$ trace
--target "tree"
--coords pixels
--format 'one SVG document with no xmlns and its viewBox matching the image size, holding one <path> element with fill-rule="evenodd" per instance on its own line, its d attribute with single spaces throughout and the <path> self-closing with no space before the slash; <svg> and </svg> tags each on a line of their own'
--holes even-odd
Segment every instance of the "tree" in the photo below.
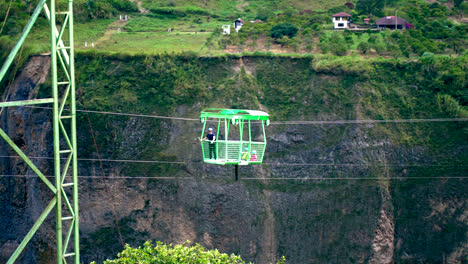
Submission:
<svg viewBox="0 0 468 264">
<path fill-rule="evenodd" d="M 363 41 L 364 42 L 360 42 L 357 47 L 358 50 L 363 54 L 367 54 L 367 53 L 369 50 L 369 44 L 367 42 Z"/>
<path fill-rule="evenodd" d="M 384 42 L 380 41 L 376 42 L 373 46 L 373 47 L 377 53 L 377 54 L 382 55 L 384 54 L 386 50 L 386 46 Z"/>
<path fill-rule="evenodd" d="M 293 38 L 297 33 L 298 32 L 298 28 L 296 26 L 289 23 L 284 23 L 274 26 L 271 30 L 271 37 L 276 39 L 280 39 L 284 36 L 288 36 L 289 38 Z"/>
<path fill-rule="evenodd" d="M 297 10 L 290 6 L 286 8 L 283 13 L 286 17 L 291 18 L 297 15 L 298 14 Z"/>
<path fill-rule="evenodd" d="M 454 3 L 456 7 L 459 7 L 466 1 L 462 0 L 454 0 Z"/>
<path fill-rule="evenodd" d="M 344 5 L 348 7 L 350 9 L 354 9 L 355 5 L 354 4 L 350 2 L 346 2 Z"/>
<path fill-rule="evenodd" d="M 356 10 L 362 14 L 369 15 L 369 16 L 379 14 L 383 8 L 385 4 L 384 0 L 358 0 L 356 4 Z"/>
<path fill-rule="evenodd" d="M 347 54 L 348 48 L 346 42 L 342 34 L 336 33 L 338 32 L 333 32 L 331 36 L 328 44 L 329 46 L 329 50 L 333 53 L 339 56 L 343 56 Z"/>
<path fill-rule="evenodd" d="M 258 19 L 265 21 L 269 20 L 267 19 L 274 16 L 274 14 L 273 10 L 268 8 L 262 7 L 263 8 L 259 8 L 258 10 L 255 18 Z"/>
<path fill-rule="evenodd" d="M 197 243 L 195 246 L 186 246 L 191 242 L 188 241 L 181 245 L 165 244 L 161 242 L 157 242 L 155 247 L 150 241 L 145 242 L 143 247 L 133 248 L 126 244 L 124 251 L 118 254 L 118 259 L 104 261 L 104 264 L 123 264 L 146 263 L 182 264 L 220 263 L 227 264 L 245 264 L 241 257 L 233 254 L 229 255 L 221 253 L 217 250 L 207 250 Z M 285 259 L 283 256 L 276 264 L 285 264 Z M 90 263 L 95 264 L 95 262 Z"/>
</svg>

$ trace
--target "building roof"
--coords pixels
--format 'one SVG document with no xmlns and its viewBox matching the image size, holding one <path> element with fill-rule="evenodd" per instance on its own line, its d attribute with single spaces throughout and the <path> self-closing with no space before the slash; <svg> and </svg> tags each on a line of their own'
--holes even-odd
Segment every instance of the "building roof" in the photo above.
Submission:
<svg viewBox="0 0 468 264">
<path fill-rule="evenodd" d="M 351 17 L 351 15 L 343 12 L 338 13 L 331 16 L 333 17 Z"/>
<path fill-rule="evenodd" d="M 404 25 L 406 22 L 406 20 L 398 17 L 392 16 L 387 16 L 382 18 L 381 18 L 376 21 L 376 24 L 379 25 L 396 25 L 394 24 L 400 25 Z"/>
<path fill-rule="evenodd" d="M 208 108 L 210 109 L 205 109 L 201 112 L 200 117 L 201 119 L 206 118 L 225 118 L 235 120 L 269 120 L 269 116 L 267 112 L 256 110 L 248 110 L 230 109 Z"/>
<path fill-rule="evenodd" d="M 241 23 L 245 23 L 241 18 L 237 18 L 239 19 L 235 20 L 235 22 L 238 21 L 243 22 Z"/>
</svg>

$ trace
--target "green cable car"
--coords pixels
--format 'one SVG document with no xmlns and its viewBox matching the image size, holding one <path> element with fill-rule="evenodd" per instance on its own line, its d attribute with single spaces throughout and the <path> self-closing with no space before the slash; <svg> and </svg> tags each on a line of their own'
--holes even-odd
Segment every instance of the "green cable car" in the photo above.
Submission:
<svg viewBox="0 0 468 264">
<path fill-rule="evenodd" d="M 224 165 L 244 165 L 261 164 L 264 156 L 266 145 L 265 125 L 269 125 L 269 116 L 266 112 L 254 110 L 224 109 L 211 108 L 201 111 L 200 119 L 203 124 L 203 128 L 200 139 L 203 157 L 204 162 L 213 164 Z M 253 131 L 255 126 L 259 128 L 260 124 L 263 138 L 263 141 L 253 141 Z M 213 122 L 217 123 L 217 132 L 209 131 L 208 135 L 204 136 L 207 122 Z M 244 135 L 244 128 L 248 127 L 248 136 Z M 220 134 L 224 137 L 220 140 Z M 224 135 L 221 133 L 224 129 Z M 215 136 L 210 136 L 210 133 Z"/>
</svg>

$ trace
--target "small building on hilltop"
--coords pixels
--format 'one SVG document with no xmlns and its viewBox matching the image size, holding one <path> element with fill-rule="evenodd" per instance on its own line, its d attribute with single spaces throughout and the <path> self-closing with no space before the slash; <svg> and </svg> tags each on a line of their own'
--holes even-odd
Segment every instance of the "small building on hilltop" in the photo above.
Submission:
<svg viewBox="0 0 468 264">
<path fill-rule="evenodd" d="M 234 27 L 236 32 L 238 32 L 241 28 L 242 26 L 245 22 L 240 18 L 238 18 L 238 19 L 234 21 Z"/>
<path fill-rule="evenodd" d="M 388 16 L 381 18 L 376 21 L 376 24 L 379 29 L 383 29 L 387 28 L 392 29 L 404 29 L 406 24 L 406 20 L 395 16 Z"/>
<path fill-rule="evenodd" d="M 334 24 L 334 29 L 344 29 L 349 28 L 350 21 L 351 15 L 343 12 L 342 12 L 332 15 L 332 20 Z"/>
<path fill-rule="evenodd" d="M 230 35 L 230 29 L 231 25 L 222 25 L 223 35 Z"/>
</svg>

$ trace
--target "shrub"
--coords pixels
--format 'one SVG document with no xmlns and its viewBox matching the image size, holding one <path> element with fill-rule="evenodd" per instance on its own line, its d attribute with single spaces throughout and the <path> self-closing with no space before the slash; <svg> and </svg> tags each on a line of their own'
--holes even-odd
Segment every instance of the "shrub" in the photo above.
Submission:
<svg viewBox="0 0 468 264">
<path fill-rule="evenodd" d="M 119 0 L 110 0 L 111 3 L 113 7 L 120 11 L 135 12 L 139 11 L 138 10 L 137 4 L 135 2 Z"/>
<path fill-rule="evenodd" d="M 311 29 L 309 28 L 307 28 L 302 31 L 302 35 L 305 35 L 303 36 L 308 35 L 311 33 Z"/>
<path fill-rule="evenodd" d="M 133 248 L 126 244 L 124 251 L 118 254 L 118 259 L 104 261 L 104 264 L 123 264 L 146 263 L 184 264 L 220 263 L 227 264 L 241 264 L 246 263 L 240 257 L 233 254 L 229 255 L 221 253 L 217 250 L 207 250 L 197 243 L 195 246 L 187 246 L 190 242 L 188 241 L 181 245 L 168 245 L 161 242 L 157 242 L 155 247 L 151 242 L 147 241 L 143 247 Z M 277 264 L 285 264 L 285 259 L 283 256 Z"/>
<path fill-rule="evenodd" d="M 292 38 L 297 35 L 298 29 L 295 25 L 288 23 L 283 23 L 275 26 L 271 29 L 271 37 L 277 39 L 279 39 L 283 37 L 284 36 L 289 36 L 287 37 Z"/>
<path fill-rule="evenodd" d="M 379 41 L 373 45 L 373 47 L 377 53 L 377 54 L 382 55 L 383 55 L 386 49 L 386 44 L 381 41 Z"/>
<path fill-rule="evenodd" d="M 318 23 L 315 23 L 311 25 L 312 29 L 317 31 L 321 29 L 322 27 L 322 25 Z"/>
<path fill-rule="evenodd" d="M 372 44 L 376 43 L 377 39 L 377 36 L 375 35 L 370 35 L 369 40 L 368 38 L 368 43 Z"/>
<path fill-rule="evenodd" d="M 361 13 L 362 14 L 370 15 L 371 14 L 375 15 L 379 15 L 384 7 L 384 1 L 368 0 L 358 0 L 355 7 L 357 11 Z"/>
<path fill-rule="evenodd" d="M 282 46 L 283 47 L 289 47 L 293 45 L 294 45 L 294 39 L 292 38 L 287 37 L 289 36 L 285 36 L 281 38 L 276 40 L 276 42 Z"/>
<path fill-rule="evenodd" d="M 369 50 L 369 44 L 366 42 L 360 42 L 357 47 L 358 50 L 363 54 L 367 54 L 367 53 Z"/>
<path fill-rule="evenodd" d="M 90 0 L 80 5 L 75 5 L 75 11 L 77 20 L 96 19 L 103 18 L 108 18 L 114 15 L 120 11 L 130 12 L 134 12 L 138 11 L 137 4 L 129 1 L 115 0 L 108 0 L 100 1 L 94 0 Z"/>
<path fill-rule="evenodd" d="M 463 11 L 461 12 L 468 13 L 468 2 L 463 2 L 460 7 L 460 9 Z"/>
<path fill-rule="evenodd" d="M 464 118 L 468 117 L 468 110 L 464 107 L 460 105 L 458 101 L 453 98 L 452 96 L 444 94 L 438 94 L 436 98 L 436 101 L 440 111 L 447 113 L 449 116 L 453 117 L 457 117 Z"/>
<path fill-rule="evenodd" d="M 347 51 L 348 50 L 347 45 L 343 36 L 337 32 L 333 32 L 329 41 L 328 40 L 329 50 L 330 51 L 335 54 L 341 56 L 346 55 Z"/>
<path fill-rule="evenodd" d="M 286 8 L 283 13 L 286 17 L 291 18 L 297 15 L 298 14 L 297 10 L 291 7 L 291 6 L 287 8 Z"/>
<path fill-rule="evenodd" d="M 272 10 L 268 8 L 263 7 L 258 10 L 255 18 L 258 19 L 265 21 L 269 18 L 273 16 L 274 14 L 273 10 Z"/>
<path fill-rule="evenodd" d="M 354 9 L 354 7 L 355 7 L 353 3 L 349 2 L 346 2 L 344 5 L 348 7 L 350 9 Z"/>
</svg>

